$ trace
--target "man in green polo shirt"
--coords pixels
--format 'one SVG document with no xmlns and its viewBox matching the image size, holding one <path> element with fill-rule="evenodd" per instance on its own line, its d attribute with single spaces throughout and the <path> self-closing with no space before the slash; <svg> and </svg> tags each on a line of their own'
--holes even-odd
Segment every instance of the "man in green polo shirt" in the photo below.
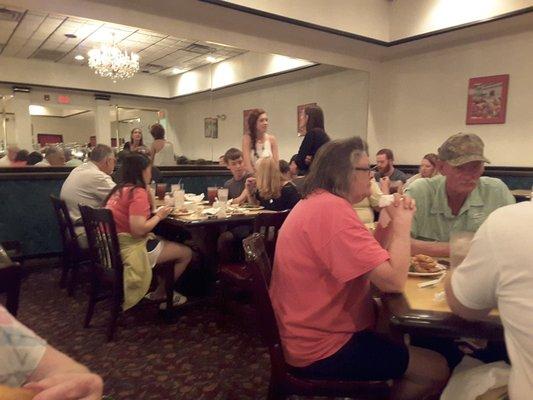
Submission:
<svg viewBox="0 0 533 400">
<path fill-rule="evenodd" d="M 499 179 L 481 176 L 484 171 L 484 163 L 489 162 L 483 155 L 484 144 L 477 135 L 469 133 L 459 133 L 447 139 L 438 150 L 440 170 L 442 175 L 427 179 L 419 179 L 412 183 L 406 190 L 406 194 L 415 199 L 417 210 L 413 220 L 411 232 L 411 248 L 412 254 L 424 254 L 440 257 L 449 257 L 449 234 L 454 231 L 466 231 L 475 232 L 485 220 L 491 212 L 500 207 L 514 203 L 514 198 L 505 184 Z"/>
</svg>

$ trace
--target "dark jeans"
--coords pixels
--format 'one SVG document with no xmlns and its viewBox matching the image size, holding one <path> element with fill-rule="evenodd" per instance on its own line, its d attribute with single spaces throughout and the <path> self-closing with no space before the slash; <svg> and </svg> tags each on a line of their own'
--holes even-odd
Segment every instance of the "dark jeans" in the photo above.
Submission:
<svg viewBox="0 0 533 400">
<path fill-rule="evenodd" d="M 365 330 L 353 334 L 352 338 L 338 351 L 333 355 L 302 368 L 293 367 L 292 371 L 295 375 L 305 378 L 316 379 L 347 380 L 384 380 L 400 378 L 405 372 L 408 366 L 409 356 L 407 348 L 404 344 L 395 342 L 386 336 L 370 330 Z"/>
</svg>

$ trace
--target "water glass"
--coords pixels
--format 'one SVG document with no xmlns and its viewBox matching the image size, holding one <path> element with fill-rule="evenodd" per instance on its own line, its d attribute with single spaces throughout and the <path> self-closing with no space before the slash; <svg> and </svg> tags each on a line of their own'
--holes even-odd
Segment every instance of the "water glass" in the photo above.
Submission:
<svg viewBox="0 0 533 400">
<path fill-rule="evenodd" d="M 174 207 L 178 210 L 182 209 L 184 207 L 185 197 L 185 191 L 182 189 L 178 189 L 173 192 L 174 196 Z"/>
<path fill-rule="evenodd" d="M 217 195 L 219 202 L 226 203 L 228 200 L 228 188 L 219 188 L 217 192 Z"/>
<path fill-rule="evenodd" d="M 180 183 L 176 184 L 171 184 L 171 192 L 174 193 L 178 190 L 180 190 L 184 189 L 182 184 Z"/>
<path fill-rule="evenodd" d="M 470 249 L 472 240 L 474 236 L 474 232 L 462 231 L 457 231 L 455 232 L 451 232 L 450 237 L 450 267 L 453 269 L 459 265 L 460 265 L 467 255 Z"/>
</svg>

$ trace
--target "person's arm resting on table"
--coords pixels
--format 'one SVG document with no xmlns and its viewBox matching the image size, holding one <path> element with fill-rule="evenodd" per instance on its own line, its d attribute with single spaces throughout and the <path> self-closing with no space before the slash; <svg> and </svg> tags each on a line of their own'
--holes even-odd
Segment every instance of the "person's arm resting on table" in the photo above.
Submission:
<svg viewBox="0 0 533 400">
<path fill-rule="evenodd" d="M 491 309 L 497 306 L 496 293 L 498 274 L 495 264 L 496 257 L 493 252 L 493 245 L 491 245 L 487 227 L 487 222 L 485 222 L 478 231 L 472 243 L 472 246 L 466 258 L 453 272 L 448 273 L 445 283 L 445 291 L 448 304 L 454 313 L 466 319 L 482 319 L 487 316 Z"/>
</svg>

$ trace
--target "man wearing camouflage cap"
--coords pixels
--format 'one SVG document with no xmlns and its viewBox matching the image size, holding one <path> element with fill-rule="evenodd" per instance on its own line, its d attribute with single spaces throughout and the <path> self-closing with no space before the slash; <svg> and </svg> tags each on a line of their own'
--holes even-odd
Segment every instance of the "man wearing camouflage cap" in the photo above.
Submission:
<svg viewBox="0 0 533 400">
<path fill-rule="evenodd" d="M 483 155 L 484 144 L 477 135 L 470 133 L 458 133 L 448 138 L 438 149 L 440 171 L 442 175 L 427 179 L 420 179 L 412 183 L 406 190 L 406 194 L 415 199 L 417 210 L 413 220 L 411 232 L 412 242 L 412 255 L 421 253 L 433 256 L 449 257 L 449 241 L 450 233 L 454 231 L 466 231 L 475 232 L 485 220 L 491 212 L 500 207 L 514 203 L 514 198 L 505 184 L 499 179 L 481 176 L 484 171 L 484 164 L 489 162 Z"/>
</svg>

